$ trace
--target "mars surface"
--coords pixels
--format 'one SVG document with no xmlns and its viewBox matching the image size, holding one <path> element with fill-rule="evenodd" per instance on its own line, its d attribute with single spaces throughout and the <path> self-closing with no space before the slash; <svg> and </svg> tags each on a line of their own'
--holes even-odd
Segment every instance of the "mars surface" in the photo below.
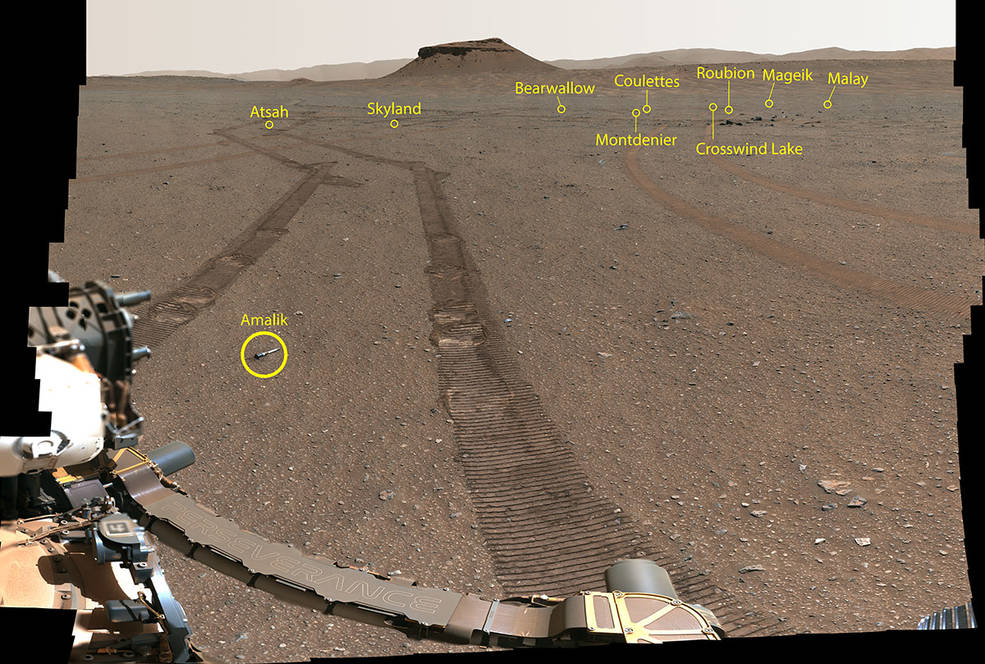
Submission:
<svg viewBox="0 0 985 664">
<path fill-rule="evenodd" d="M 539 62 L 503 43 L 466 42 L 433 48 L 391 75 L 373 80 L 256 82 L 174 76 L 90 78 L 80 92 L 77 178 L 71 182 L 64 243 L 51 245 L 50 267 L 72 283 L 100 279 L 119 291 L 150 289 L 154 299 L 136 309 L 135 343 L 152 347 L 134 379 L 136 406 L 148 420 L 143 449 L 180 439 L 194 447 L 198 461 L 175 478 L 199 503 L 267 538 L 350 564 L 491 598 L 604 589 L 603 569 L 620 557 L 649 557 L 668 568 L 683 599 L 711 607 L 734 636 L 913 629 L 921 616 L 970 597 L 962 538 L 953 373 L 985 270 L 976 214 L 968 209 L 959 94 L 949 60 L 810 60 L 564 69 Z M 290 661 L 310 658 L 479 650 L 424 641 L 280 603 L 160 546 L 166 576 L 194 628 L 193 642 L 219 661 Z M 755 78 L 698 77 L 697 68 L 752 70 Z M 763 81 L 770 70 L 812 73 L 812 80 Z"/>
</svg>

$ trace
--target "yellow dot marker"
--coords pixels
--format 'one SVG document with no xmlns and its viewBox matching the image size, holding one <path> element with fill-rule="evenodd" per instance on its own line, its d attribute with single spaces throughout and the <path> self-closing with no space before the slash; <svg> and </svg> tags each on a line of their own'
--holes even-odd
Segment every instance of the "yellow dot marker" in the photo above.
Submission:
<svg viewBox="0 0 985 664">
<path fill-rule="evenodd" d="M 273 124 L 272 120 L 267 120 L 264 125 L 267 130 L 272 129 L 274 125 Z"/>
<path fill-rule="evenodd" d="M 248 373 L 259 378 L 269 378 L 275 376 L 280 373 L 286 364 L 288 353 L 286 344 L 281 337 L 274 333 L 269 331 L 259 331 L 249 336 L 242 345 L 240 354 L 241 362 Z M 261 374 L 251 369 L 247 364 L 245 354 L 245 350 L 248 343 L 255 338 L 263 335 L 272 337 L 277 340 L 283 350 L 283 358 L 281 363 L 277 369 L 270 373 L 265 374 Z"/>
<path fill-rule="evenodd" d="M 556 97 L 558 101 L 557 109 L 556 109 L 558 114 L 562 114 L 566 112 L 566 108 L 561 102 L 560 97 L 556 95 Z"/>
<path fill-rule="evenodd" d="M 390 124 L 391 128 L 397 128 L 399 125 L 399 121 L 396 119 L 391 119 Z"/>
<path fill-rule="evenodd" d="M 832 106 L 831 98 L 835 89 L 836 86 L 833 85 L 831 92 L 828 97 L 823 103 L 823 107 L 826 109 L 830 109 Z"/>
<path fill-rule="evenodd" d="M 765 100 L 764 105 L 768 108 L 772 108 L 773 104 L 772 96 L 775 85 L 775 81 L 773 81 L 770 92 L 768 96 L 767 100 Z"/>
</svg>

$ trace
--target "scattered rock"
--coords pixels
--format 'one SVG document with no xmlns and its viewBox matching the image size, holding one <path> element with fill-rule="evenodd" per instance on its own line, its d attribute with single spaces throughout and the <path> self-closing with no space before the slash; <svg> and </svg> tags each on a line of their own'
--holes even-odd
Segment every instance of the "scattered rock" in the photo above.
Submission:
<svg viewBox="0 0 985 664">
<path fill-rule="evenodd" d="M 614 229 L 615 230 L 625 230 L 629 228 L 628 224 L 620 224 L 619 226 Z"/>
<path fill-rule="evenodd" d="M 814 544 L 816 545 L 822 543 L 823 543 L 827 540 L 825 538 L 819 537 L 814 540 Z"/>
<path fill-rule="evenodd" d="M 613 357 L 611 353 L 599 351 L 597 354 L 600 357 L 604 358 L 608 358 Z"/>
<path fill-rule="evenodd" d="M 865 547 L 866 546 L 870 546 L 871 542 L 870 538 L 866 537 L 857 537 L 853 539 L 857 545 Z"/>
<path fill-rule="evenodd" d="M 749 513 L 754 517 L 755 517 L 759 518 L 764 516 L 768 513 L 764 510 L 754 510 Z"/>
<path fill-rule="evenodd" d="M 747 566 L 744 566 L 737 571 L 742 574 L 753 572 L 765 571 L 764 567 L 760 565 L 751 565 Z"/>
<path fill-rule="evenodd" d="M 392 499 L 394 497 L 395 493 L 393 490 L 387 489 L 379 492 L 379 499 L 385 501 Z"/>
<path fill-rule="evenodd" d="M 822 505 L 821 508 L 822 511 L 830 511 L 836 509 L 836 505 L 833 503 L 827 503 L 829 504 Z"/>
</svg>

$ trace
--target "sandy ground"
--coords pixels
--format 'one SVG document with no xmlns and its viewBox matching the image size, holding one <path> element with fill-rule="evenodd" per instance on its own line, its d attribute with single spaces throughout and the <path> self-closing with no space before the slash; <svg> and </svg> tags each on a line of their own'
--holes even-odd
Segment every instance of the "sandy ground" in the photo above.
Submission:
<svg viewBox="0 0 985 664">
<path fill-rule="evenodd" d="M 596 147 L 595 133 L 630 134 L 643 92 L 613 87 L 612 72 L 562 72 L 549 80 L 597 84 L 594 97 L 566 96 L 563 116 L 553 96 L 517 96 L 514 76 L 497 74 L 333 83 L 240 83 L 186 79 L 91 79 L 80 93 L 78 180 L 71 182 L 65 244 L 51 246 L 51 267 L 70 281 L 104 280 L 120 290 L 149 288 L 159 296 L 178 286 L 296 184 L 303 174 L 283 161 L 326 163 L 349 184 L 321 184 L 292 218 L 284 235 L 196 317 L 157 346 L 135 377 L 137 407 L 148 420 L 146 448 L 177 438 L 193 445 L 199 461 L 176 478 L 193 497 L 241 526 L 335 559 L 415 576 L 423 584 L 503 596 L 456 455 L 454 431 L 439 397 L 424 235 L 410 171 L 328 147 L 425 165 L 448 174 L 442 186 L 507 345 L 595 488 L 646 530 L 654 543 L 703 570 L 743 606 L 781 618 L 792 632 L 831 632 L 913 628 L 922 615 L 969 599 L 958 485 L 953 376 L 983 263 L 975 213 L 967 209 L 959 98 L 949 62 L 810 62 L 812 71 L 865 71 L 871 77 L 865 90 L 837 89 L 830 110 L 820 108 L 831 87 L 784 85 L 767 110 L 762 81 L 732 85 L 730 126 L 716 113 L 716 143 L 794 142 L 804 145 L 805 157 L 699 157 L 693 147 L 710 132 L 708 102 L 725 106 L 725 85 L 696 81 L 691 65 L 657 72 L 681 78 L 681 88 L 650 94 L 651 113 L 640 117 L 640 131 L 678 136 L 676 148 Z M 166 550 L 166 573 L 195 630 L 193 641 L 219 660 L 268 661 L 457 650 L 281 604 Z M 253 379 L 240 365 L 241 318 L 277 311 L 288 320 L 276 328 L 291 350 L 285 370 L 272 380 Z M 365 111 L 371 101 L 422 104 L 422 116 L 401 117 L 399 129 Z M 286 106 L 291 115 L 269 131 L 249 115 L 253 105 Z M 826 493 L 821 480 L 848 481 L 846 494 Z M 223 128 L 255 147 L 215 134 Z"/>
</svg>

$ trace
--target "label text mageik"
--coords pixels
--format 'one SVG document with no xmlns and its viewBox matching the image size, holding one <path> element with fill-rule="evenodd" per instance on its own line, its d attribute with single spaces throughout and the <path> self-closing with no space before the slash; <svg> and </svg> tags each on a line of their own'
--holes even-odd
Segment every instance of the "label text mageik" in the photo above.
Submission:
<svg viewBox="0 0 985 664">
<path fill-rule="evenodd" d="M 795 81 L 802 81 L 804 82 L 813 81 L 812 73 L 809 69 L 805 68 L 799 72 L 777 71 L 774 69 L 763 69 L 763 80 L 768 82 L 771 81 L 782 82 L 785 84 L 790 84 Z"/>
</svg>

